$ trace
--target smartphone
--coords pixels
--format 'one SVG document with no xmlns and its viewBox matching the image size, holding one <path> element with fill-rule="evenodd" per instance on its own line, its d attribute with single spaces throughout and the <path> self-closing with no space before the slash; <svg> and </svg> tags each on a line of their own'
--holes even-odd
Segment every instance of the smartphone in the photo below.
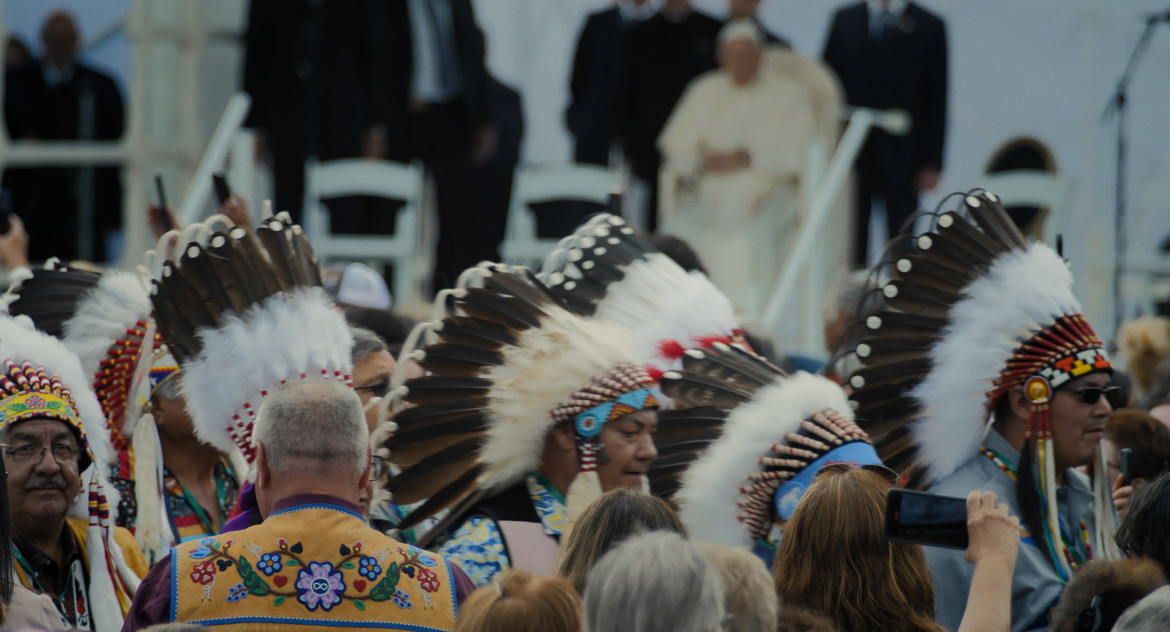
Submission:
<svg viewBox="0 0 1170 632">
<path fill-rule="evenodd" d="M 1119 455 L 1119 468 L 1123 478 L 1123 485 L 1126 486 L 1131 485 L 1132 482 L 1130 466 L 1131 461 L 1132 449 L 1130 448 L 1125 448 L 1120 450 Z"/>
<path fill-rule="evenodd" d="M 936 495 L 905 489 L 895 488 L 888 491 L 885 517 L 884 534 L 888 540 L 959 549 L 966 549 L 969 542 L 968 536 L 966 499 Z"/>
<path fill-rule="evenodd" d="M 226 175 L 220 171 L 212 175 L 219 206 L 223 206 L 231 197 L 231 191 L 226 179 Z"/>
<path fill-rule="evenodd" d="M 175 227 L 167 210 L 167 202 L 162 178 L 161 174 L 155 174 L 154 178 L 154 182 L 156 190 L 157 200 L 157 205 L 159 209 L 159 216 L 164 231 L 172 231 Z"/>
<path fill-rule="evenodd" d="M 10 193 L 6 190 L 0 188 L 0 234 L 4 234 L 8 232 L 11 226 L 10 216 L 12 215 L 11 202 Z"/>
</svg>

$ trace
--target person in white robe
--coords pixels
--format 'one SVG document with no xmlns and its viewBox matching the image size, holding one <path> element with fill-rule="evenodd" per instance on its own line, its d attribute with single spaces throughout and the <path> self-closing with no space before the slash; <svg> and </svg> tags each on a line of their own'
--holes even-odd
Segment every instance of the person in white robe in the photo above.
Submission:
<svg viewBox="0 0 1170 632">
<path fill-rule="evenodd" d="M 828 151 L 835 143 L 841 107 L 840 86 L 822 64 L 787 50 L 765 48 L 760 30 L 748 20 L 733 20 L 724 27 L 717 40 L 720 68 L 700 76 L 689 85 L 657 141 L 664 158 L 659 230 L 687 239 L 698 252 L 714 283 L 729 296 L 736 308 L 750 315 L 760 314 L 786 254 L 798 238 L 805 202 L 810 150 Z"/>
</svg>

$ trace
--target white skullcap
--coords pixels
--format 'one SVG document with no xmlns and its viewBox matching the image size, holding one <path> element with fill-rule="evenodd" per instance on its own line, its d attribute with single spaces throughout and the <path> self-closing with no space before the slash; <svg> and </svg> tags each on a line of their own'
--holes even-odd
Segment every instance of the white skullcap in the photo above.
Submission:
<svg viewBox="0 0 1170 632">
<path fill-rule="evenodd" d="M 727 44 L 734 41 L 749 41 L 758 48 L 763 42 L 763 36 L 758 26 L 750 20 L 746 19 L 736 19 L 728 22 L 719 32 L 717 38 L 717 47 L 720 49 Z"/>
</svg>

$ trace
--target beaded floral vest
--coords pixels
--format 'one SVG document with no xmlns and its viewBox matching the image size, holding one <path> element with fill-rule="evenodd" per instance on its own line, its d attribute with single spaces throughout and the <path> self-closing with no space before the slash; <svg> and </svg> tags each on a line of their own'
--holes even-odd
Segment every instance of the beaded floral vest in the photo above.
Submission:
<svg viewBox="0 0 1170 632">
<path fill-rule="evenodd" d="M 172 549 L 174 593 L 171 620 L 239 630 L 265 630 L 302 629 L 306 626 L 424 631 L 453 629 L 456 610 L 454 586 L 449 567 L 441 556 L 398 542 L 368 527 L 359 516 L 343 508 L 325 504 L 310 504 L 275 513 L 259 525 L 241 531 L 184 543 Z"/>
</svg>

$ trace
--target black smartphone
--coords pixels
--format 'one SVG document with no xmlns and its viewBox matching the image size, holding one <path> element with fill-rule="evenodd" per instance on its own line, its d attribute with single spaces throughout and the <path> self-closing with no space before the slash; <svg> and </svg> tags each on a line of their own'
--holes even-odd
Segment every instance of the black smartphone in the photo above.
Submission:
<svg viewBox="0 0 1170 632">
<path fill-rule="evenodd" d="M 11 200 L 8 190 L 4 189 L 0 189 L 0 234 L 6 234 L 9 230 L 11 226 L 10 216 L 12 215 Z"/>
<path fill-rule="evenodd" d="M 226 179 L 226 175 L 220 171 L 212 175 L 219 206 L 223 206 L 231 197 L 231 191 Z"/>
<path fill-rule="evenodd" d="M 1130 468 L 1132 449 L 1130 448 L 1122 448 L 1119 453 L 1119 468 L 1123 478 L 1123 485 L 1126 486 L 1131 485 L 1132 481 Z"/>
<path fill-rule="evenodd" d="M 167 202 L 162 178 L 161 174 L 155 174 L 154 181 L 157 197 L 157 206 L 159 209 L 159 217 L 164 231 L 172 231 L 175 227 L 167 210 Z"/>
<path fill-rule="evenodd" d="M 906 489 L 895 488 L 888 491 L 885 517 L 884 534 L 888 540 L 959 549 L 967 549 L 968 541 L 966 498 L 945 497 Z"/>
</svg>

